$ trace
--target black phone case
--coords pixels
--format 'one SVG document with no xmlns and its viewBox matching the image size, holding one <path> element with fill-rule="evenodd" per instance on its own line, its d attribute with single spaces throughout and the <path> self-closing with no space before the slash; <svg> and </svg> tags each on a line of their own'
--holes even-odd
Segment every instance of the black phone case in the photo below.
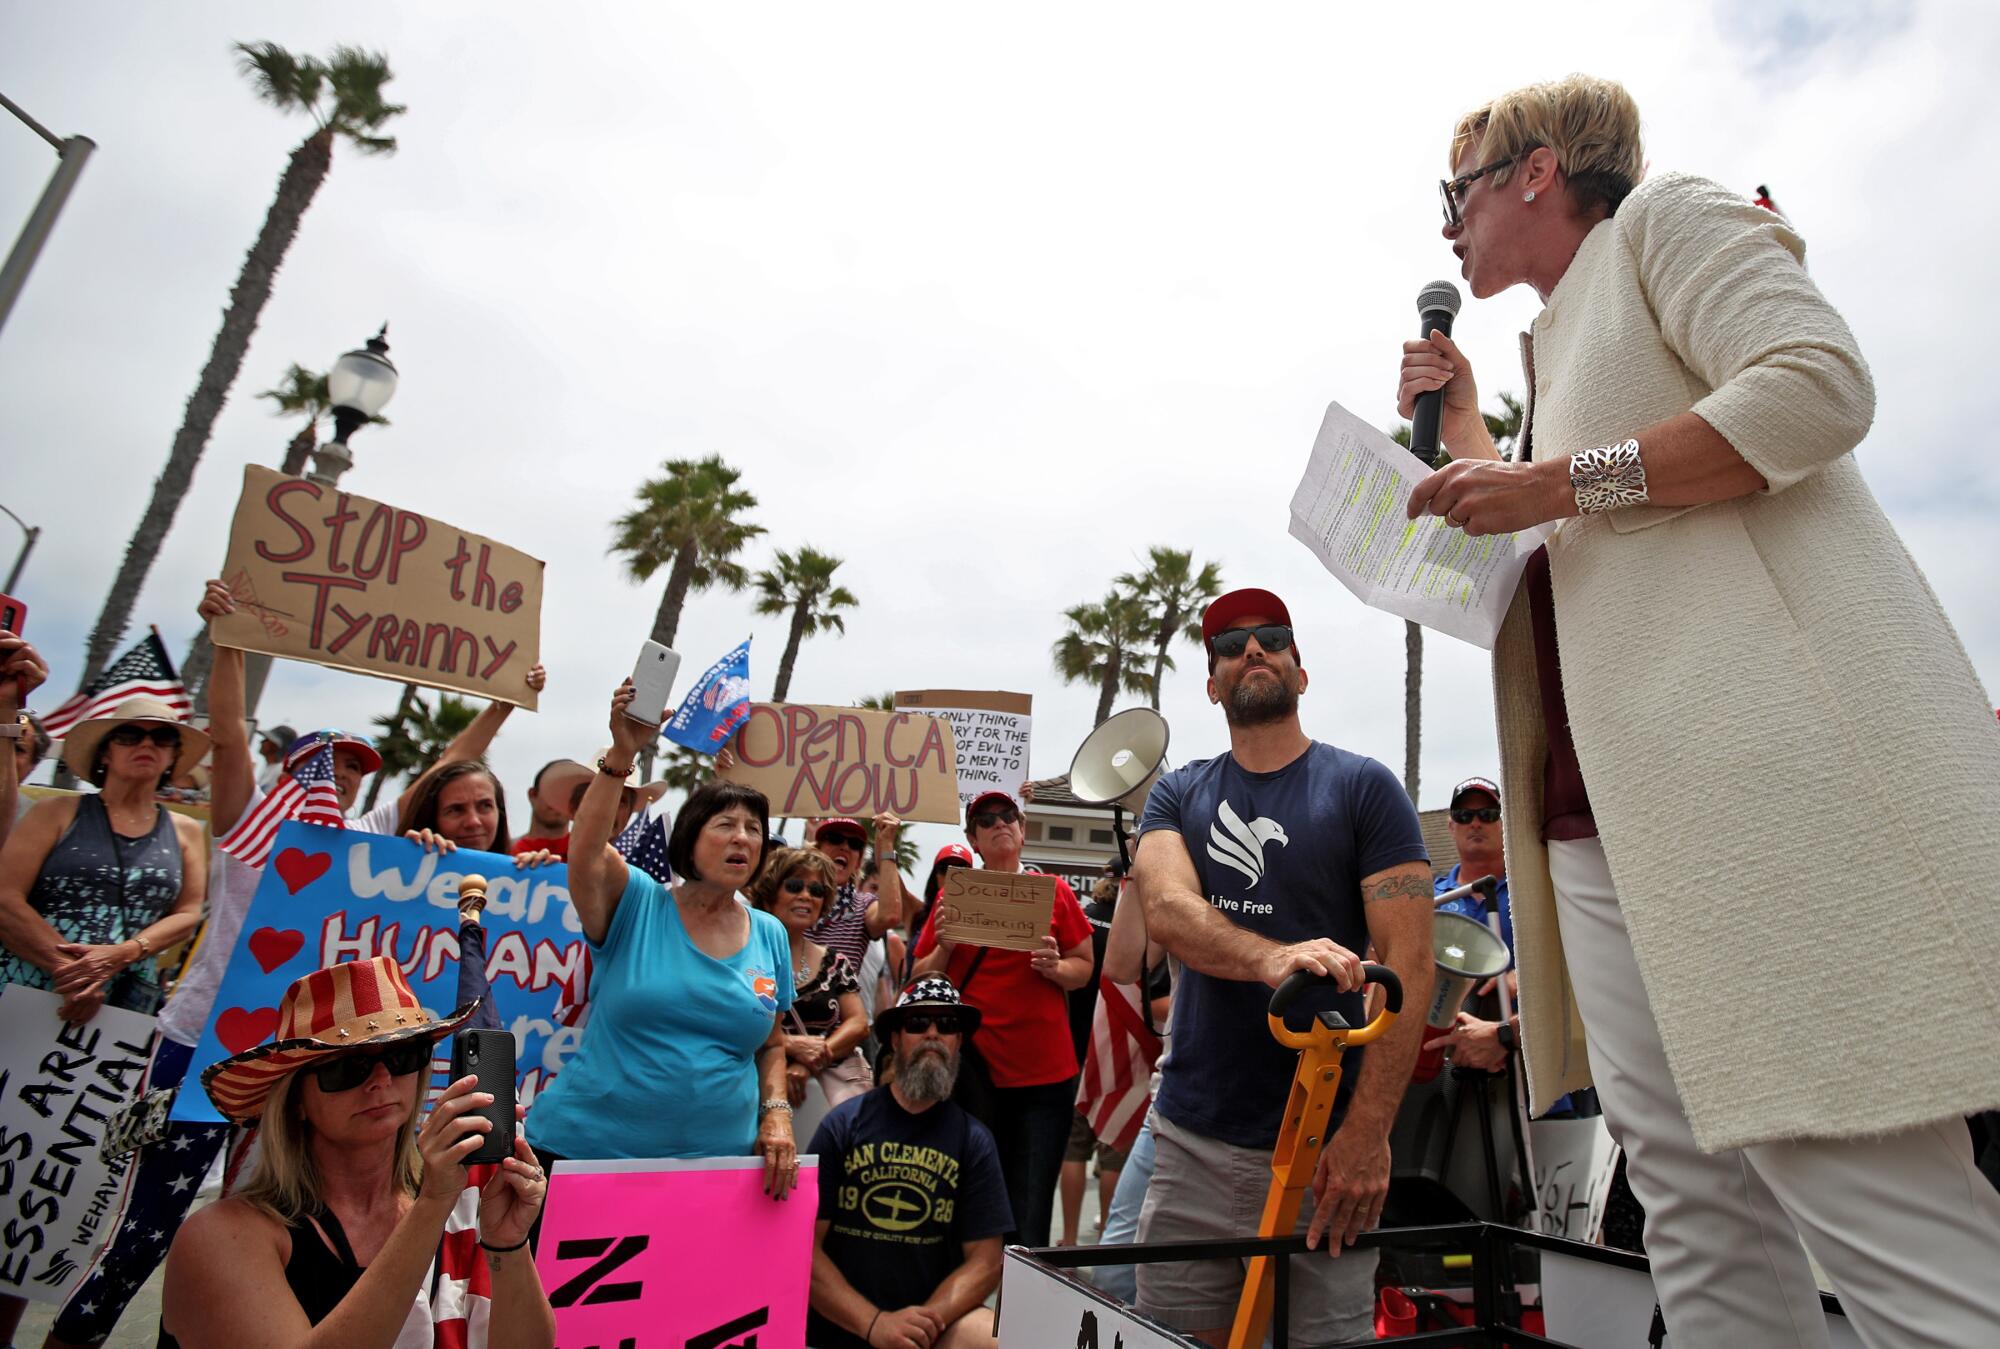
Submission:
<svg viewBox="0 0 2000 1349">
<path fill-rule="evenodd" d="M 491 1120 L 492 1126 L 480 1148 L 465 1158 L 465 1164 L 497 1163 L 513 1155 L 516 1131 L 515 1042 L 513 1035 L 503 1030 L 477 1029 L 460 1031 L 453 1040 L 451 1078 L 454 1082 L 470 1074 L 478 1078 L 478 1090 L 494 1095 L 493 1104 L 472 1112 Z"/>
</svg>

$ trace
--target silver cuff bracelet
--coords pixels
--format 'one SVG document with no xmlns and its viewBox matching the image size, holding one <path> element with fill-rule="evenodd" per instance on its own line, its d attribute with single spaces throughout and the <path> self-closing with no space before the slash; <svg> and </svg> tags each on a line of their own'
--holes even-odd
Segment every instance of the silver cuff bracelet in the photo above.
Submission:
<svg viewBox="0 0 2000 1349">
<path fill-rule="evenodd" d="M 1634 437 L 1619 445 L 1598 447 L 1576 453 L 1570 458 L 1569 475 L 1578 512 L 1587 515 L 1617 508 L 1645 504 L 1648 500 L 1646 478 L 1638 441 Z"/>
</svg>

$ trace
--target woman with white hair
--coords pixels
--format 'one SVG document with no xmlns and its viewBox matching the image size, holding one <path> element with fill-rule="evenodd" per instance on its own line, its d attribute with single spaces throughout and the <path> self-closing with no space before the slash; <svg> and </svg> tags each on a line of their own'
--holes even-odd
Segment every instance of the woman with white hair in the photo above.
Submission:
<svg viewBox="0 0 2000 1349">
<path fill-rule="evenodd" d="M 1826 1345 L 1809 1246 L 1866 1344 L 2000 1344 L 2000 1198 L 1973 1168 L 1963 1115 L 2000 1104 L 2000 1067 L 1983 1047 L 2000 1035 L 1999 908 L 1972 886 L 2000 841 L 2000 735 L 1978 678 L 1933 594 L 1863 481 L 1852 453 L 1873 421 L 1874 387 L 1851 332 L 1803 268 L 1804 243 L 1783 217 L 1707 180 L 1671 173 L 1644 181 L 1637 107 L 1618 84 L 1579 76 L 1505 94 L 1459 120 L 1450 138 L 1444 233 L 1476 298 L 1528 284 L 1545 304 L 1523 344 L 1530 395 L 1517 460 L 1501 461 L 1483 424 L 1469 361 L 1448 337 L 1405 345 L 1399 406 L 1442 388 L 1442 438 L 1454 461 L 1416 487 L 1407 506 L 1478 536 L 1561 522 L 1529 567 L 1494 649 L 1509 880 L 1519 966 L 1520 1030 L 1535 1107 L 1594 1083 L 1646 1214 L 1646 1251 L 1674 1345 Z"/>
</svg>

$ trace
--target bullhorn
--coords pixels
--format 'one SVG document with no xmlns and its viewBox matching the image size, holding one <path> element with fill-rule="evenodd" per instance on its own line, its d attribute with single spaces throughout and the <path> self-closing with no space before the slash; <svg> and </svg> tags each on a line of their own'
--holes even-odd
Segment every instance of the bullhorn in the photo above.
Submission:
<svg viewBox="0 0 2000 1349">
<path fill-rule="evenodd" d="M 1124 813 L 1141 814 L 1150 790 L 1164 772 L 1169 736 L 1169 724 L 1159 713 L 1148 708 L 1129 708 L 1108 718 L 1089 735 L 1076 752 L 1069 773 L 1070 792 L 1082 803 L 1112 807 L 1121 860 L 1129 872 L 1129 836 L 1124 824 Z"/>
<path fill-rule="evenodd" d="M 1452 1030 L 1467 994 L 1476 983 L 1503 973 L 1512 961 L 1506 945 L 1484 924 L 1458 913 L 1435 914 L 1433 944 L 1436 980 L 1423 1034 L 1423 1045 L 1411 1080 L 1417 1084 L 1435 1079 L 1442 1065 L 1443 1048 L 1436 1043 Z"/>
</svg>

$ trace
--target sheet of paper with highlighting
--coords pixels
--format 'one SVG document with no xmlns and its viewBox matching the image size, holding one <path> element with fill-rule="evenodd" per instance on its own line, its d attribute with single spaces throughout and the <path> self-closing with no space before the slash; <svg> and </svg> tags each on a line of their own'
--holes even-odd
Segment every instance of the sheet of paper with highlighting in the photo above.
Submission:
<svg viewBox="0 0 2000 1349">
<path fill-rule="evenodd" d="M 1552 523 L 1517 533 L 1470 538 L 1434 515 L 1407 520 L 1405 510 L 1410 491 L 1431 471 L 1384 433 L 1333 402 L 1328 408 L 1303 478 L 1292 500 L 1290 533 L 1311 549 L 1327 569 L 1366 604 L 1490 650 L 1529 556 L 1553 531 Z"/>
</svg>

